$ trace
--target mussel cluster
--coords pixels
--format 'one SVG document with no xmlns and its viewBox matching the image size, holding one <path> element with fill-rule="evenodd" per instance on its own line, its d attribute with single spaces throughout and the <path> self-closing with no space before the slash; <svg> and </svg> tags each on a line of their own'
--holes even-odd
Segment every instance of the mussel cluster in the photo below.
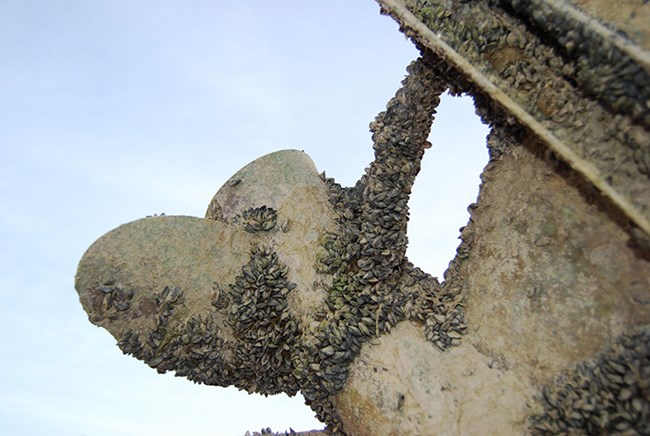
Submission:
<svg viewBox="0 0 650 436">
<path fill-rule="evenodd" d="M 194 314 L 184 323 L 174 322 L 172 315 L 184 310 L 184 292 L 178 287 L 165 286 L 155 297 L 157 311 L 156 326 L 145 334 L 140 331 L 129 330 L 122 335 L 118 345 L 123 352 L 142 360 L 160 373 L 174 370 L 176 376 L 183 376 L 195 382 L 223 386 L 230 386 L 234 378 L 234 372 L 226 357 L 229 351 L 227 344 L 218 334 L 220 329 L 213 313 L 203 316 Z"/>
<path fill-rule="evenodd" d="M 131 301 L 134 295 L 134 289 L 126 289 L 115 283 L 115 280 L 110 280 L 95 289 L 97 292 L 103 295 L 102 302 L 103 308 L 110 313 L 111 311 L 122 312 L 131 308 Z M 109 315 L 109 319 L 115 318 L 115 314 Z"/>
<path fill-rule="evenodd" d="M 185 310 L 183 292 L 180 288 L 167 286 L 155 296 L 157 311 L 156 325 L 143 338 L 139 331 L 128 330 L 117 344 L 125 354 L 131 354 L 161 372 L 174 371 L 176 376 L 183 376 L 195 382 L 212 385 L 231 386 L 267 395 L 283 392 L 293 396 L 299 389 L 294 375 L 291 356 L 300 333 L 298 324 L 287 311 L 287 294 L 296 287 L 286 279 L 287 267 L 281 264 L 276 253 L 268 247 L 255 246 L 251 251 L 249 262 L 243 266 L 235 281 L 225 289 L 215 283 L 218 291 L 213 302 L 214 309 L 203 315 L 193 315 L 184 323 L 180 321 Z M 177 315 L 172 323 L 172 314 Z"/>
<path fill-rule="evenodd" d="M 344 387 L 349 375 L 349 366 L 364 344 L 386 333 L 399 322 L 408 319 L 418 322 L 423 326 L 426 336 L 441 350 L 458 343 L 466 327 L 460 288 L 441 286 L 436 279 L 413 266 L 405 257 L 407 243 L 408 199 L 425 150 L 429 145 L 427 139 L 439 96 L 448 87 L 433 72 L 424 59 L 419 59 L 410 65 L 403 86 L 370 126 L 373 135 L 375 158 L 360 181 L 353 188 L 343 188 L 332 179 L 322 175 L 330 194 L 330 200 L 337 214 L 337 231 L 322 235 L 321 247 L 316 268 L 319 273 L 334 276 L 323 309 L 316 314 L 308 330 L 304 332 L 296 370 L 305 399 L 327 425 L 330 432 L 343 434 L 342 423 L 332 405 L 332 397 Z"/>
<path fill-rule="evenodd" d="M 270 231 L 277 225 L 277 212 L 275 209 L 264 206 L 260 206 L 262 207 L 250 208 L 244 211 L 239 218 L 244 229 L 246 231 L 250 233 L 256 233 L 262 231 Z"/>
<path fill-rule="evenodd" d="M 406 7 L 447 44 L 530 115 L 581 159 L 591 162 L 613 188 L 644 213 L 650 212 L 650 198 L 634 187 L 644 185 L 650 170 L 650 92 L 650 74 L 635 53 L 634 44 L 618 31 L 610 29 L 558 2 L 509 0 L 475 0 L 470 2 L 446 0 L 403 0 Z M 463 86 L 463 91 L 472 93 L 477 101 L 477 111 L 488 123 L 492 123 L 498 110 L 492 98 L 481 98 L 480 93 L 471 91 L 471 86 Z M 507 115 L 499 122 L 513 126 L 517 122 Z M 464 74 L 457 72 L 446 76 L 453 82 Z M 407 32 L 418 44 L 418 35 Z M 441 71 L 453 69 L 450 65 L 443 65 Z"/>
<path fill-rule="evenodd" d="M 287 267 L 280 263 L 277 255 L 271 248 L 258 246 L 252 249 L 250 262 L 242 267 L 242 273 L 229 288 L 230 303 L 228 307 L 228 321 L 237 344 L 234 356 L 238 377 L 235 386 L 267 395 L 283 392 L 293 396 L 299 388 L 293 373 L 292 353 L 296 346 L 296 340 L 301 333 L 298 324 L 288 311 L 287 295 L 297 286 L 287 280 Z"/>
<path fill-rule="evenodd" d="M 549 385 L 544 388 L 539 398 L 543 411 L 530 417 L 533 434 L 545 435 L 566 434 L 650 434 L 650 333 L 646 328 L 631 334 L 625 334 L 618 338 L 612 346 L 592 360 L 584 362 Z"/>
</svg>

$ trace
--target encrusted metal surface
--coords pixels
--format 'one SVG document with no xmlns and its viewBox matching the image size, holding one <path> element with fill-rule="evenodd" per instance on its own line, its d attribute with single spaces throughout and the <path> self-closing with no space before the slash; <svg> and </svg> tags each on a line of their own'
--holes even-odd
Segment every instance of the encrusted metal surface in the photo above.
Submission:
<svg viewBox="0 0 650 436">
<path fill-rule="evenodd" d="M 570 4 L 557 1 L 479 0 L 378 0 L 422 50 L 423 56 L 411 64 L 402 86 L 370 126 L 376 157 L 354 187 L 345 188 L 318 172 L 307 156 L 295 150 L 273 153 L 250 163 L 226 182 L 209 205 L 205 219 L 160 216 L 136 221 L 113 230 L 93 244 L 80 262 L 75 285 L 91 321 L 111 331 L 121 349 L 161 372 L 172 371 L 197 383 L 235 387 L 263 394 L 302 392 L 307 402 L 333 434 L 426 434 L 437 431 L 448 434 L 580 431 L 646 432 L 650 412 L 648 326 L 650 319 L 650 250 L 647 241 L 650 194 L 649 80 L 647 52 L 605 24 L 596 22 Z M 445 91 L 472 94 L 478 116 L 492 128 L 487 140 L 490 160 L 484 171 L 478 200 L 468 208 L 471 218 L 460 234 L 461 242 L 441 282 L 411 264 L 406 257 L 409 194 L 420 167 L 439 97 Z"/>
<path fill-rule="evenodd" d="M 399 22 L 403 31 L 423 49 L 439 57 L 464 80 L 469 82 L 492 103 L 494 112 L 504 111 L 504 123 L 521 125 L 535 134 L 548 149 L 594 186 L 630 219 L 633 224 L 650 235 L 650 133 L 650 58 L 647 51 L 635 45 L 634 41 L 610 30 L 566 3 L 552 0 L 527 1 L 505 0 L 454 1 L 450 0 L 378 0 L 383 10 Z"/>
</svg>

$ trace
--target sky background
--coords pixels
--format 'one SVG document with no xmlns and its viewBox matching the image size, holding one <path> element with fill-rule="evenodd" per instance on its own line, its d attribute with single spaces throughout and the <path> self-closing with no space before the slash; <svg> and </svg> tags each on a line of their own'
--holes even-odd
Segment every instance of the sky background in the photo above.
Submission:
<svg viewBox="0 0 650 436">
<path fill-rule="evenodd" d="M 216 190 L 236 171 L 260 155 L 286 148 L 303 149 L 319 168 L 345 186 L 353 185 L 373 158 L 368 125 L 398 89 L 407 65 L 419 55 L 391 18 L 381 15 L 374 0 L 288 1 L 154 0 L 0 0 L 0 345 L 0 435 L 238 435 L 268 427 L 276 431 L 323 428 L 300 397 L 262 397 L 235 390 L 197 385 L 169 374 L 160 375 L 138 360 L 122 355 L 109 333 L 90 324 L 73 288 L 77 261 L 94 240 L 121 224 L 156 213 L 202 216 Z M 418 266 L 440 278 L 458 244 L 458 229 L 468 221 L 467 205 L 476 199 L 481 168 L 487 163 L 486 127 L 479 123 L 470 99 L 445 97 L 439 107 L 428 150 L 411 199 L 408 257 Z"/>
</svg>

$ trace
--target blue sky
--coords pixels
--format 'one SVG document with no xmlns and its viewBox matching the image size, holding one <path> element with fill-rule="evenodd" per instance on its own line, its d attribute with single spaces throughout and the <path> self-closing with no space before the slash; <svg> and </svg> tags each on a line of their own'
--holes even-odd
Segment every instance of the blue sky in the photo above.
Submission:
<svg viewBox="0 0 650 436">
<path fill-rule="evenodd" d="M 132 357 L 123 356 L 108 333 L 90 324 L 78 301 L 73 283 L 76 266 L 86 248 L 98 237 L 122 223 L 156 213 L 203 216 L 210 199 L 227 178 L 256 157 L 285 148 L 305 149 L 319 168 L 344 185 L 353 185 L 373 157 L 368 124 L 398 89 L 408 63 L 419 55 L 373 0 L 314 2 L 297 1 L 116 0 L 1 0 L 0 9 L 0 281 L 0 435 L 239 435 L 265 427 L 301 430 L 321 427 L 301 398 L 252 396 L 236 390 L 196 385 L 172 375 L 160 375 Z M 469 99 L 444 97 L 430 139 L 434 147 L 428 151 L 412 195 L 409 258 L 428 272 L 440 277 L 458 244 L 458 228 L 467 222 L 466 206 L 476 198 L 480 171 L 487 161 L 485 142 L 487 128 L 479 123 Z"/>
</svg>

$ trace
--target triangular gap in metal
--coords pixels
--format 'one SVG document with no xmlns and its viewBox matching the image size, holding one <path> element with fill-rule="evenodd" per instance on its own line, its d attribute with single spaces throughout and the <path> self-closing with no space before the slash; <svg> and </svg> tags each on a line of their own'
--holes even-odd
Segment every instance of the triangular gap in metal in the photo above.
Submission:
<svg viewBox="0 0 650 436">
<path fill-rule="evenodd" d="M 479 192 L 480 176 L 489 159 L 486 138 L 490 130 L 475 113 L 473 99 L 467 95 L 455 97 L 446 92 L 441 97 L 429 137 L 432 147 L 426 151 L 419 174 L 414 184 L 409 202 L 410 216 L 407 233 L 409 240 L 406 256 L 413 264 L 442 281 L 443 274 L 454 257 L 459 243 L 460 228 L 468 224 L 469 216 L 467 208 L 471 203 L 475 203 Z"/>
</svg>

